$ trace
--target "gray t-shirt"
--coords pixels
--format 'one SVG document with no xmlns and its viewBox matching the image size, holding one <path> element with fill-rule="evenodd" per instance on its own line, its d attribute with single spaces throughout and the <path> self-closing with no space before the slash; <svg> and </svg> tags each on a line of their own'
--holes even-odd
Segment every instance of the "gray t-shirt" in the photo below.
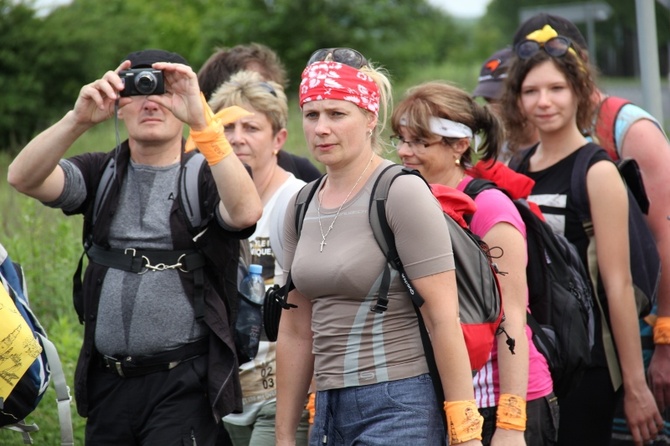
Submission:
<svg viewBox="0 0 670 446">
<path fill-rule="evenodd" d="M 321 234 L 316 210 L 319 198 L 315 195 L 307 211 L 299 241 L 296 241 L 294 199 L 290 202 L 285 221 L 285 272 L 290 268 L 296 289 L 312 301 L 313 348 L 317 389 L 322 390 L 371 384 L 416 376 L 428 372 L 421 341 L 416 315 L 406 289 L 395 273 L 390 287 L 388 310 L 380 315 L 369 310 L 375 302 L 386 259 L 374 238 L 368 219 L 368 207 L 372 187 L 381 170 L 391 162 L 386 161 L 379 166 L 365 185 L 342 209 L 333 228 L 326 239 L 327 244 L 320 253 Z M 454 261 L 448 229 L 440 206 L 421 179 L 407 175 L 398 178 L 391 187 L 386 209 L 389 223 L 395 234 L 397 249 L 410 278 L 415 279 L 454 269 Z M 338 209 L 321 208 L 321 218 L 324 231 L 328 229 Z"/>
<path fill-rule="evenodd" d="M 184 292 L 177 270 L 149 271 L 142 275 L 111 268 L 107 272 L 101 291 L 95 337 L 95 344 L 98 351 L 106 355 L 147 355 L 172 349 L 203 337 L 207 329 L 203 324 L 196 321 L 191 301 Z M 131 161 L 121 190 L 119 204 L 110 228 L 109 242 L 112 247 L 121 249 L 130 248 L 173 250 L 169 218 L 173 202 L 177 197 L 180 163 L 159 167 L 135 164 Z M 66 175 L 65 188 L 58 200 L 48 205 L 66 210 L 76 209 L 84 200 L 87 193 L 81 172 L 70 161 L 62 160 L 60 164 Z"/>
</svg>

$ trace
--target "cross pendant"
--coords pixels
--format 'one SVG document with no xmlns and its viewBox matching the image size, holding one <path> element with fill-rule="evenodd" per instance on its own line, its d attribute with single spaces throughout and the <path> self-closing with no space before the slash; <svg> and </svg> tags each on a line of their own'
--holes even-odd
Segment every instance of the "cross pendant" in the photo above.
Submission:
<svg viewBox="0 0 670 446">
<path fill-rule="evenodd" d="M 323 252 L 323 249 L 326 244 L 327 244 L 324 238 L 320 244 L 320 252 Z"/>
</svg>

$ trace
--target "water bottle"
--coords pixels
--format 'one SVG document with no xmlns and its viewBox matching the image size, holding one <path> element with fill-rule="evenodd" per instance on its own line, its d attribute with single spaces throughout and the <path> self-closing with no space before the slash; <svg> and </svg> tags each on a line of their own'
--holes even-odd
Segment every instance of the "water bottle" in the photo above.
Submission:
<svg viewBox="0 0 670 446">
<path fill-rule="evenodd" d="M 265 286 L 264 281 L 261 275 L 263 266 L 256 264 L 249 265 L 249 273 L 242 281 L 239 288 L 240 301 L 235 330 L 236 344 L 241 356 L 240 363 L 246 362 L 254 358 L 257 354 L 261 335 L 262 325 L 262 310 L 265 294 Z"/>
</svg>

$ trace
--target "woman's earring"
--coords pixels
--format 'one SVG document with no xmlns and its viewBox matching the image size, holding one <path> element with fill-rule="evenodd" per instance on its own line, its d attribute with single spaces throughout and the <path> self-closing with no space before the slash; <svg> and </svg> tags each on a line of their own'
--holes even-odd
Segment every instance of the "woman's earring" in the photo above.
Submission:
<svg viewBox="0 0 670 446">
<path fill-rule="evenodd" d="M 370 138 L 371 138 L 372 134 L 373 134 L 373 130 L 371 129 L 369 129 L 367 133 L 367 137 Z"/>
<path fill-rule="evenodd" d="M 455 161 L 454 160 L 456 166 L 460 166 L 461 164 L 460 158 L 456 158 Z"/>
</svg>

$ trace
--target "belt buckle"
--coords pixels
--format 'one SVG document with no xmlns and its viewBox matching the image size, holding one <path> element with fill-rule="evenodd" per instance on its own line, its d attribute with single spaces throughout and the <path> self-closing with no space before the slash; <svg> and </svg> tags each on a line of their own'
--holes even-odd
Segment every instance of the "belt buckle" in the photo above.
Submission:
<svg viewBox="0 0 670 446">
<path fill-rule="evenodd" d="M 104 356 L 105 361 L 105 365 L 110 369 L 115 372 L 121 377 L 125 377 L 125 374 L 124 374 L 122 362 L 113 357 L 108 356 Z"/>
</svg>

